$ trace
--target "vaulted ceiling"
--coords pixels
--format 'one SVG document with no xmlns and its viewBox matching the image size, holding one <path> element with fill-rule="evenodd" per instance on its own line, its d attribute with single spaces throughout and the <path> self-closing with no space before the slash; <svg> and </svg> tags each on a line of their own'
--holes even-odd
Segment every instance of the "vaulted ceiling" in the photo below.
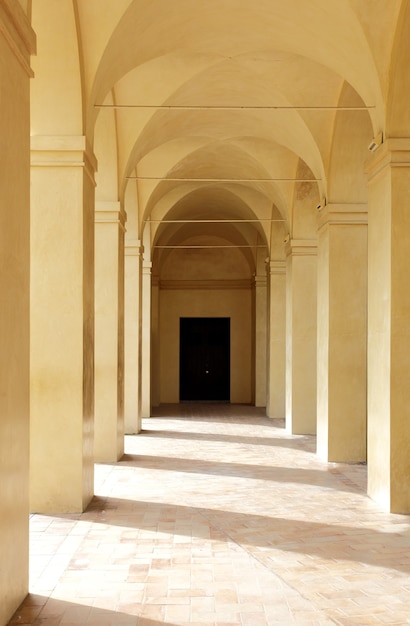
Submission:
<svg viewBox="0 0 410 626">
<path fill-rule="evenodd" d="M 315 238 L 315 206 L 323 197 L 332 202 L 364 202 L 366 197 L 363 167 L 368 143 L 384 129 L 395 29 L 405 2 L 396 0 L 203 0 L 76 0 L 72 30 L 78 40 L 83 129 L 99 160 L 97 196 L 103 199 L 115 193 L 130 213 L 130 223 L 135 224 L 135 237 L 143 238 L 144 225 L 150 221 L 150 243 L 186 242 L 204 232 L 204 225 L 218 219 L 216 235 L 229 242 L 255 241 L 256 235 L 272 249 L 277 232 L 304 239 Z M 40 24 L 49 8 L 47 0 L 33 0 L 33 11 Z M 68 32 L 67 22 L 61 12 L 61 32 Z M 136 199 L 133 205 L 126 201 L 127 195 Z"/>
</svg>

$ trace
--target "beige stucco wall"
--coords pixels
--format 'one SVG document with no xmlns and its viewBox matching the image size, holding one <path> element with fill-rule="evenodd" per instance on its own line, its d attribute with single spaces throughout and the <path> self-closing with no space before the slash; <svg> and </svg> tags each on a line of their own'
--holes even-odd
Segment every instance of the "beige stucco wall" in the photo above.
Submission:
<svg viewBox="0 0 410 626">
<path fill-rule="evenodd" d="M 179 403 L 179 317 L 231 317 L 231 403 L 250 403 L 252 399 L 252 354 L 251 350 L 252 326 L 252 289 L 212 289 L 208 290 L 192 289 L 185 290 L 173 289 L 160 291 L 160 389 L 160 402 L 165 403 Z"/>
</svg>

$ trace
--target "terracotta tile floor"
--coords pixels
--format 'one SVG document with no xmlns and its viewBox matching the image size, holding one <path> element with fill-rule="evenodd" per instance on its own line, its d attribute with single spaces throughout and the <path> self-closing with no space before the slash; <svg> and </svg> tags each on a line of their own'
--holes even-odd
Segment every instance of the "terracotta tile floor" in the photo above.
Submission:
<svg viewBox="0 0 410 626">
<path fill-rule="evenodd" d="M 263 410 L 243 406 L 217 405 L 162 406 L 154 418 L 143 420 L 143 434 L 126 438 L 126 454 L 120 463 L 96 465 L 96 496 L 84 515 L 35 516 L 31 517 L 31 593 L 9 624 L 48 626 L 140 626 L 197 624 L 203 626 L 343 625 L 410 624 L 410 517 L 385 514 L 365 495 L 366 466 L 322 463 L 315 454 L 315 437 L 287 435 L 282 421 L 266 419 Z"/>
</svg>

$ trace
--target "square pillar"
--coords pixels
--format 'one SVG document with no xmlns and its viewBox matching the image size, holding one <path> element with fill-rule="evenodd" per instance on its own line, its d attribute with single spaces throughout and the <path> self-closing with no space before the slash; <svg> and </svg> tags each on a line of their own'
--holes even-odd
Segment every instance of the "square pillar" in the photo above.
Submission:
<svg viewBox="0 0 410 626">
<path fill-rule="evenodd" d="M 410 361 L 410 220 L 409 207 L 410 185 L 410 139 L 406 138 L 389 139 L 382 144 L 370 159 L 368 167 L 369 185 L 369 263 L 368 378 L 368 494 L 389 512 L 410 514 L 410 387 L 409 383 Z"/>
<path fill-rule="evenodd" d="M 151 318 L 152 322 L 151 329 L 151 400 L 152 406 L 160 406 L 160 336 L 159 327 L 160 313 L 159 308 L 160 304 L 159 287 L 159 281 L 158 276 L 152 276 L 151 303 Z"/>
<path fill-rule="evenodd" d="M 316 241 L 306 240 L 290 240 L 287 246 L 287 277 L 286 332 L 286 429 L 293 434 L 316 434 L 317 401 L 316 372 L 317 348 L 317 246 Z"/>
<path fill-rule="evenodd" d="M 265 407 L 267 395 L 266 387 L 267 373 L 267 276 L 256 276 L 255 279 L 255 407 Z"/>
<path fill-rule="evenodd" d="M 366 428 L 367 406 L 366 398 L 367 368 L 366 334 L 367 326 L 367 205 L 328 205 L 320 212 L 318 236 L 318 314 L 317 333 L 317 452 L 324 460 L 332 462 L 361 462 L 366 460 Z"/>
<path fill-rule="evenodd" d="M 141 381 L 140 404 L 140 414 L 142 418 L 151 416 L 151 280 L 152 264 L 150 261 L 143 259 L 141 270 L 142 274 L 141 305 L 141 332 L 140 355 L 140 373 Z"/>
<path fill-rule="evenodd" d="M 125 302 L 124 325 L 125 340 L 124 353 L 125 362 L 124 367 L 124 418 L 126 434 L 134 434 L 141 431 L 141 419 L 139 413 L 139 356 L 140 314 L 140 269 L 141 241 L 126 239 L 125 250 Z"/>
<path fill-rule="evenodd" d="M 95 408 L 94 431 L 94 457 L 97 462 L 118 461 L 124 454 L 124 285 L 124 233 L 125 215 L 118 202 L 97 202 L 95 216 Z"/>
<path fill-rule="evenodd" d="M 286 261 L 271 261 L 269 266 L 268 285 L 268 330 L 268 387 L 266 412 L 268 417 L 275 418 L 285 418 L 285 397 L 286 345 L 285 337 L 286 327 Z"/>
<path fill-rule="evenodd" d="M 0 474 L 1 496 L 0 541 L 0 624 L 6 624 L 28 592 L 29 544 L 29 421 L 30 309 L 30 118 L 30 54 L 35 51 L 35 36 L 18 1 L 0 1 L 0 100 L 1 104 L 0 127 L 1 144 L 0 191 L 0 289 L 1 296 L 0 321 Z"/>
<path fill-rule="evenodd" d="M 93 496 L 94 468 L 93 445 L 94 387 L 94 177 L 96 163 L 83 136 L 32 136 L 31 201 L 31 431 L 30 451 L 31 493 L 31 511 L 44 513 L 82 512 Z"/>
</svg>

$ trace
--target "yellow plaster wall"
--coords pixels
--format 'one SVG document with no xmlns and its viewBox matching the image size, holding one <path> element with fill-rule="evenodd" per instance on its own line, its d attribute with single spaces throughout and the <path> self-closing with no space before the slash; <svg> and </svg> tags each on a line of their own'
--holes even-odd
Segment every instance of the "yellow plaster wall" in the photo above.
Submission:
<svg viewBox="0 0 410 626">
<path fill-rule="evenodd" d="M 140 312 L 139 305 L 140 279 L 140 245 L 130 245 L 128 241 L 125 250 L 125 300 L 124 323 L 124 337 L 125 341 L 124 354 L 124 428 L 126 434 L 133 434 L 139 432 L 141 427 L 138 411 L 139 396 L 138 392 L 139 368 L 139 326 Z M 134 241 L 133 244 L 139 244 L 138 240 Z"/>
<path fill-rule="evenodd" d="M 293 242 L 293 256 L 291 250 L 287 262 L 287 317 L 286 340 L 287 344 L 286 357 L 286 428 L 294 434 L 316 434 L 317 397 L 316 386 L 317 342 L 317 254 L 302 253 L 297 253 L 297 242 Z"/>
<path fill-rule="evenodd" d="M 389 299 L 391 275 L 391 228 L 390 219 L 391 207 L 389 174 L 386 170 L 383 175 L 373 179 L 369 188 L 369 200 L 372 213 L 369 222 L 369 289 L 368 376 L 368 461 L 369 465 L 368 484 L 368 493 L 388 510 L 390 506 L 390 410 L 390 305 Z"/>
<path fill-rule="evenodd" d="M 83 218 L 82 226 L 83 230 L 82 268 L 83 336 L 83 350 L 82 373 L 83 381 L 82 392 L 83 396 L 82 417 L 82 437 L 83 441 L 82 458 L 82 511 L 87 506 L 94 494 L 94 306 L 94 223 L 95 185 L 92 174 L 96 167 L 95 161 L 89 169 L 83 169 L 81 177 Z M 89 159 L 84 155 L 86 163 Z"/>
<path fill-rule="evenodd" d="M 214 289 L 206 290 L 194 289 L 184 290 L 160 290 L 160 402 L 165 403 L 179 403 L 179 317 L 231 317 L 231 403 L 250 403 L 252 399 L 252 383 L 251 379 L 252 361 L 251 339 L 252 335 L 252 289 Z"/>
<path fill-rule="evenodd" d="M 82 511 L 93 495 L 93 445 L 94 375 L 93 350 L 94 336 L 94 267 L 93 258 L 94 236 L 94 187 L 89 172 L 85 172 L 81 162 L 86 160 L 84 137 L 65 138 L 32 138 L 31 205 L 31 424 L 31 510 L 45 512 Z M 67 167 L 60 166 L 64 160 Z"/>
<path fill-rule="evenodd" d="M 8 30 L 11 25 L 0 10 L 0 100 L 1 104 L 0 127 L 1 146 L 0 157 L 0 290 L 1 294 L 0 323 L 0 551 L 0 624 L 5 624 L 27 593 L 28 589 L 29 445 L 29 238 L 29 76 L 12 48 L 3 35 L 8 32 L 15 44 L 23 47 L 13 31 Z"/>
<path fill-rule="evenodd" d="M 124 449 L 123 380 L 124 373 L 123 362 L 123 329 L 124 307 L 123 280 L 124 255 L 123 244 L 123 228 L 120 222 L 120 203 L 96 203 L 95 244 L 95 372 L 94 455 L 96 461 L 115 461 L 122 457 Z"/>
<path fill-rule="evenodd" d="M 267 411 L 267 416 L 271 418 L 284 418 L 286 409 L 286 270 L 284 261 L 271 261 L 268 282 L 268 314 L 269 318 L 268 325 L 268 362 Z"/>
<path fill-rule="evenodd" d="M 366 340 L 367 305 L 367 224 L 360 222 L 366 214 L 359 211 L 357 218 L 352 214 L 349 219 L 341 212 L 332 214 L 329 207 L 328 222 L 319 229 L 318 276 L 318 403 L 317 442 L 318 454 L 329 461 L 342 462 L 357 462 L 366 460 L 366 421 L 367 411 L 366 390 L 367 345 Z"/>
<path fill-rule="evenodd" d="M 408 281 L 409 270 L 410 222 L 406 204 L 402 200 L 408 193 L 410 182 L 409 140 L 388 140 L 376 154 L 369 186 L 371 217 L 369 221 L 369 326 L 368 447 L 368 491 L 370 496 L 377 501 L 387 510 L 398 513 L 410 513 L 410 498 L 408 486 L 410 463 L 408 451 L 410 443 L 409 394 L 408 376 L 409 366 L 409 327 L 410 301 L 409 290 L 403 287 Z"/>
</svg>

